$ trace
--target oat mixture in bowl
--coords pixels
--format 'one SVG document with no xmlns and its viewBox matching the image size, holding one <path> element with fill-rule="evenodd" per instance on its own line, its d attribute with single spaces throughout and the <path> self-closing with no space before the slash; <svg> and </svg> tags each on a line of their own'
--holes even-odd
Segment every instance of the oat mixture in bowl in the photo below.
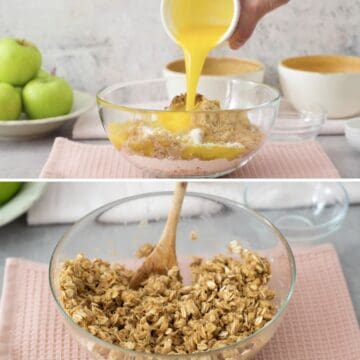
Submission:
<svg viewBox="0 0 360 360">
<path fill-rule="evenodd" d="M 274 334 L 292 295 L 295 279 L 295 264 L 291 250 L 280 232 L 262 217 L 238 204 L 225 199 L 191 193 L 186 196 L 181 221 L 179 225 L 177 248 L 179 267 L 171 269 L 167 275 L 153 275 L 137 290 L 128 289 L 129 280 L 133 271 L 144 261 L 135 257 L 148 255 L 158 240 L 163 227 L 171 197 L 171 193 L 157 193 L 128 198 L 102 207 L 79 221 L 60 241 L 53 254 L 50 266 L 50 284 L 56 302 L 62 315 L 76 339 L 97 359 L 151 358 L 186 357 L 227 358 L 248 359 L 263 347 Z"/>
<path fill-rule="evenodd" d="M 159 177 L 214 177 L 227 174 L 246 164 L 263 145 L 274 123 L 279 105 L 279 93 L 274 89 L 266 85 L 239 80 L 218 79 L 218 87 L 197 96 L 195 108 L 191 111 L 185 111 L 185 94 L 174 94 L 172 89 L 179 80 L 174 78 L 115 85 L 100 91 L 97 98 L 100 114 L 104 128 L 111 142 L 121 155 L 139 168 Z"/>
</svg>

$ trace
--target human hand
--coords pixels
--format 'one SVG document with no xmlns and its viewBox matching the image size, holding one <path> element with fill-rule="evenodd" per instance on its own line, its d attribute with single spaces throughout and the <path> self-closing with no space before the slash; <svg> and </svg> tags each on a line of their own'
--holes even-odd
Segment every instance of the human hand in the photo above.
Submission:
<svg viewBox="0 0 360 360">
<path fill-rule="evenodd" d="M 268 13 L 277 8 L 289 2 L 289 0 L 239 0 L 241 7 L 241 12 L 239 22 L 236 30 L 230 39 L 230 47 L 235 50 L 241 47 L 251 36 L 254 31 L 259 20 Z"/>
</svg>

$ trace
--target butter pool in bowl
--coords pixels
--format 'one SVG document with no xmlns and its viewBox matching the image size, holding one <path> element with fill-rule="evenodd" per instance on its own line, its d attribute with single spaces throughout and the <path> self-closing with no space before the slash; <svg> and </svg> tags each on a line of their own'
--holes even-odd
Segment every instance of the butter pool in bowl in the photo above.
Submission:
<svg viewBox="0 0 360 360">
<path fill-rule="evenodd" d="M 268 85 L 235 79 L 221 79 L 213 80 L 217 87 L 217 97 L 215 98 L 206 91 L 202 95 L 198 95 L 195 110 L 185 112 L 185 95 L 174 96 L 169 90 L 169 83 L 174 88 L 179 86 L 180 93 L 185 93 L 185 83 L 181 88 L 181 78 L 151 80 L 114 85 L 100 91 L 97 97 L 99 112 L 105 130 L 112 144 L 119 150 L 120 154 L 137 167 L 148 172 L 153 176 L 162 177 L 219 177 L 234 171 L 251 160 L 263 145 L 275 121 L 279 103 L 279 92 Z"/>
<path fill-rule="evenodd" d="M 351 117 L 360 114 L 360 57 L 353 56 L 331 55 L 314 55 L 289 58 L 281 61 L 278 68 L 281 86 L 284 96 L 295 106 L 297 110 L 307 110 L 315 106 L 319 106 L 327 112 L 329 118 L 337 119 Z"/>
</svg>

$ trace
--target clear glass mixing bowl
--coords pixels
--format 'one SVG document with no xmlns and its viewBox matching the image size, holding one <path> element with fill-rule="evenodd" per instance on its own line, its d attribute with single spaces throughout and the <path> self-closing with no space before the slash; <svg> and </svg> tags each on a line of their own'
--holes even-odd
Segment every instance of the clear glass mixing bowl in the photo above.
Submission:
<svg viewBox="0 0 360 360">
<path fill-rule="evenodd" d="M 273 88 L 263 84 L 235 79 L 212 79 L 210 83 L 200 89 L 202 94 L 210 100 L 218 100 L 222 110 L 207 110 L 185 111 L 180 108 L 164 110 L 175 96 L 185 92 L 182 79 L 174 78 L 161 79 L 118 84 L 102 89 L 97 96 L 98 108 L 103 125 L 108 137 L 120 154 L 137 167 L 156 177 L 219 177 L 234 171 L 248 162 L 263 145 L 275 121 L 279 104 L 279 92 Z M 222 140 L 217 134 L 214 141 L 213 133 L 214 128 L 227 136 Z M 168 130 L 171 138 L 164 135 L 160 140 L 159 131 Z M 215 126 L 210 129 L 209 124 Z"/>
<path fill-rule="evenodd" d="M 59 271 L 65 260 L 75 258 L 80 252 L 91 258 L 100 258 L 113 263 L 125 263 L 135 269 L 141 264 L 141 260 L 135 260 L 135 251 L 144 243 L 156 243 L 160 237 L 171 201 L 172 193 L 149 193 L 120 200 L 97 209 L 73 225 L 56 246 L 50 262 L 49 275 L 51 291 L 62 316 L 73 335 L 92 355 L 96 359 L 131 359 L 135 360 L 174 359 L 249 359 L 261 349 L 271 338 L 280 324 L 294 290 L 296 273 L 294 257 L 288 243 L 281 233 L 264 217 L 235 202 L 217 197 L 192 193 L 187 194 L 178 229 L 177 242 L 177 252 L 180 265 L 193 256 L 206 258 L 225 252 L 230 241 L 239 240 L 244 247 L 251 249 L 267 257 L 271 261 L 273 274 L 270 284 L 277 294 L 275 300 L 278 310 L 273 319 L 257 332 L 243 340 L 223 348 L 206 352 L 186 355 L 155 355 L 127 350 L 103 341 L 84 330 L 73 321 L 64 310 L 61 303 L 58 279 Z M 193 231 L 198 232 L 198 241 L 190 240 L 189 235 Z"/>
<path fill-rule="evenodd" d="M 317 242 L 325 238 L 339 229 L 342 225 L 345 219 L 349 205 L 348 195 L 343 185 L 339 183 L 323 182 L 307 182 L 303 183 L 291 182 L 286 183 L 280 182 L 267 182 L 265 183 L 254 183 L 247 186 L 244 193 L 244 201 L 245 205 L 255 210 L 260 212 L 274 224 L 286 237 L 291 244 L 309 245 Z"/>
<path fill-rule="evenodd" d="M 327 118 L 326 112 L 321 109 L 320 106 L 313 106 L 311 110 L 310 109 L 301 111 L 297 111 L 289 101 L 285 99 L 281 99 L 278 115 L 270 134 L 270 140 L 274 142 L 294 142 L 315 140 L 319 134 L 323 125 L 326 122 Z"/>
</svg>

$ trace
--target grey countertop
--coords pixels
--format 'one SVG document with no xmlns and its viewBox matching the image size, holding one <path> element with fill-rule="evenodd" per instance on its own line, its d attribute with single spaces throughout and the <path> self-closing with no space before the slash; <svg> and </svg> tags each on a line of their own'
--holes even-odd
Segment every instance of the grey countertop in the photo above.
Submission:
<svg viewBox="0 0 360 360">
<path fill-rule="evenodd" d="M 0 290 L 2 287 L 5 259 L 9 257 L 20 257 L 39 262 L 48 263 L 53 249 L 60 238 L 69 226 L 67 225 L 41 226 L 27 226 L 25 216 L 16 221 L 0 229 Z M 360 206 L 352 206 L 350 209 L 344 225 L 341 230 L 331 235 L 327 240 L 335 245 L 338 253 L 347 282 L 358 320 L 360 323 L 360 268 L 359 264 L 360 256 L 360 225 L 359 221 L 360 217 Z"/>
<path fill-rule="evenodd" d="M 71 139 L 72 133 L 72 124 L 69 123 L 50 136 L 31 140 L 16 141 L 4 140 L 0 140 L 0 178 L 10 178 L 33 179 L 38 178 L 41 171 L 48 157 L 54 141 L 55 137 L 60 136 Z M 342 178 L 360 178 L 360 154 L 349 146 L 344 136 L 319 136 L 319 141 L 339 172 Z M 108 143 L 105 141 L 93 140 L 89 140 L 85 143 L 100 144 Z"/>
</svg>

